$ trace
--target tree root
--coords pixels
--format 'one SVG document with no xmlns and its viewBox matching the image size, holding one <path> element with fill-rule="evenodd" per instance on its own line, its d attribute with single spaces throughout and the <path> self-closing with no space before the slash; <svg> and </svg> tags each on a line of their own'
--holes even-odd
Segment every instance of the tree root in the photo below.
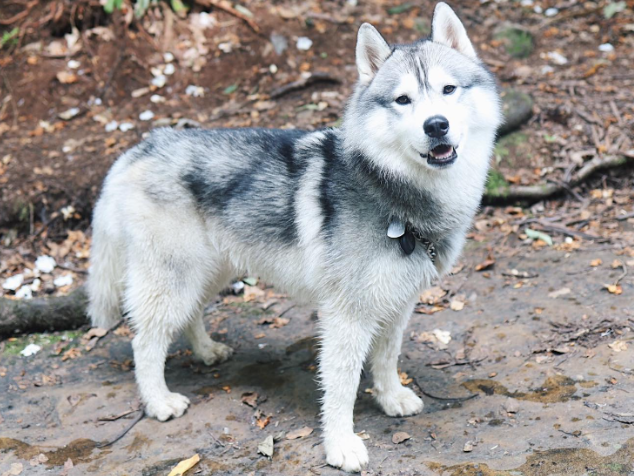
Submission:
<svg viewBox="0 0 634 476">
<path fill-rule="evenodd" d="M 634 150 L 630 150 L 620 155 L 613 155 L 601 157 L 598 156 L 588 162 L 567 182 L 559 182 L 555 183 L 551 182 L 527 186 L 503 186 L 492 189 L 488 188 L 484 195 L 484 202 L 494 204 L 506 203 L 520 201 L 536 202 L 564 192 L 584 182 L 597 172 L 601 170 L 612 169 L 634 161 Z"/>
<path fill-rule="evenodd" d="M 29 300 L 12 300 L 5 298 L 0 298 L 0 339 L 26 333 L 53 331 L 76 329 L 88 323 L 86 315 L 87 296 L 84 288 L 80 287 L 67 296 L 40 298 Z"/>
</svg>

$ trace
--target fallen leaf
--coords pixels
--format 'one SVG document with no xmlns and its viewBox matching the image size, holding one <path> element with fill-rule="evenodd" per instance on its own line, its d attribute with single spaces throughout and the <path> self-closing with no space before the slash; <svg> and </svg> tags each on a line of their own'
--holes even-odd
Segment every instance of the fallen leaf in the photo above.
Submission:
<svg viewBox="0 0 634 476">
<path fill-rule="evenodd" d="M 464 444 L 463 448 L 463 452 L 469 452 L 473 451 L 474 445 L 471 441 L 468 441 Z"/>
<path fill-rule="evenodd" d="M 269 435 L 258 445 L 257 450 L 258 453 L 268 457 L 272 458 L 274 451 L 274 440 L 272 435 Z"/>
<path fill-rule="evenodd" d="M 605 284 L 604 287 L 609 293 L 617 295 L 619 295 L 623 293 L 621 285 L 615 284 L 609 285 L 611 284 Z"/>
<path fill-rule="evenodd" d="M 431 305 L 436 304 L 448 293 L 445 290 L 438 286 L 433 287 L 428 289 L 423 292 L 420 296 L 420 302 Z"/>
<path fill-rule="evenodd" d="M 491 257 L 488 257 L 487 259 L 476 266 L 475 269 L 477 271 L 483 271 L 489 269 L 494 266 L 496 260 Z"/>
<path fill-rule="evenodd" d="M 619 340 L 616 340 L 612 343 L 607 345 L 609 347 L 616 352 L 626 351 L 628 348 L 627 342 Z"/>
<path fill-rule="evenodd" d="M 548 296 L 550 298 L 557 298 L 568 294 L 572 291 L 568 288 L 563 288 L 549 293 Z"/>
<path fill-rule="evenodd" d="M 271 417 L 272 416 L 267 416 L 264 418 L 261 417 L 256 419 L 256 424 L 260 429 L 264 429 L 270 423 Z"/>
<path fill-rule="evenodd" d="M 590 264 L 591 267 L 597 267 L 601 265 L 602 264 L 602 260 L 600 259 L 595 259 L 591 261 Z"/>
<path fill-rule="evenodd" d="M 466 303 L 462 301 L 455 298 L 450 302 L 450 306 L 451 310 L 456 311 L 460 311 L 464 309 L 465 304 Z"/>
<path fill-rule="evenodd" d="M 76 74 L 67 72 L 65 71 L 59 71 L 56 76 L 59 82 L 63 84 L 71 84 L 77 82 L 78 78 Z"/>
<path fill-rule="evenodd" d="M 241 399 L 242 403 L 243 403 L 253 408 L 256 408 L 257 406 L 258 393 L 254 392 L 245 392 L 244 394 L 243 392 Z"/>
<path fill-rule="evenodd" d="M 314 432 L 313 428 L 307 427 L 303 427 L 305 428 L 298 429 L 290 432 L 286 435 L 286 439 L 288 440 L 292 440 L 305 437 L 308 436 Z"/>
<path fill-rule="evenodd" d="M 22 463 L 12 463 L 10 468 L 7 472 L 3 473 L 3 476 L 16 476 L 21 474 L 23 469 L 23 467 Z"/>
<path fill-rule="evenodd" d="M 543 232 L 535 230 L 533 230 L 530 228 L 526 228 L 525 231 L 526 235 L 530 238 L 534 240 L 541 240 L 543 241 L 550 246 L 554 245 L 553 244 L 552 238 L 547 234 Z"/>
<path fill-rule="evenodd" d="M 395 444 L 399 444 L 411 438 L 409 434 L 405 432 L 396 432 L 392 437 L 392 442 Z"/>
<path fill-rule="evenodd" d="M 200 461 L 200 457 L 197 453 L 193 456 L 185 460 L 180 461 L 170 472 L 167 476 L 180 476 L 184 475 L 187 471 L 196 465 Z"/>
<path fill-rule="evenodd" d="M 410 378 L 406 372 L 400 372 L 399 374 L 399 378 L 402 385 L 409 385 L 413 380 L 414 379 Z"/>
<path fill-rule="evenodd" d="M 611 268 L 614 269 L 615 269 L 619 268 L 623 266 L 623 264 L 620 260 L 616 259 L 611 263 Z"/>
</svg>

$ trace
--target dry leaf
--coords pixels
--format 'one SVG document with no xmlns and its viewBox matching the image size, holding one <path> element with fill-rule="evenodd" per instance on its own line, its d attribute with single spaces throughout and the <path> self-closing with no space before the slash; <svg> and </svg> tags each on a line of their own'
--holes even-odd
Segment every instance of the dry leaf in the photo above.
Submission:
<svg viewBox="0 0 634 476">
<path fill-rule="evenodd" d="M 3 473 L 3 476 L 16 476 L 21 474 L 23 470 L 23 466 L 22 463 L 13 463 L 10 468 L 7 472 Z"/>
<path fill-rule="evenodd" d="M 187 471 L 196 465 L 200 460 L 200 455 L 196 454 L 190 458 L 189 458 L 178 463 L 178 465 L 171 470 L 168 476 L 180 476 L 184 475 Z"/>
<path fill-rule="evenodd" d="M 563 288 L 556 291 L 550 292 L 548 295 L 549 298 L 557 298 L 568 294 L 572 291 L 568 288 Z"/>
<path fill-rule="evenodd" d="M 611 263 L 611 267 L 612 269 L 616 269 L 622 267 L 623 267 L 623 263 L 620 260 L 616 259 Z"/>
<path fill-rule="evenodd" d="M 414 379 L 410 378 L 406 372 L 400 372 L 399 374 L 399 378 L 402 385 L 409 385 L 413 380 Z"/>
<path fill-rule="evenodd" d="M 411 438 L 409 434 L 405 432 L 396 432 L 392 437 L 392 442 L 395 444 L 399 444 Z"/>
<path fill-rule="evenodd" d="M 627 342 L 619 340 L 616 340 L 612 343 L 607 345 L 609 347 L 616 352 L 626 351 L 628 348 Z"/>
<path fill-rule="evenodd" d="M 602 260 L 600 259 L 595 259 L 591 261 L 590 264 L 591 267 L 597 267 L 601 265 L 602 264 Z"/>
<path fill-rule="evenodd" d="M 74 73 L 70 73 L 65 71 L 59 71 L 56 76 L 59 82 L 63 84 L 71 84 L 77 82 L 78 78 Z"/>
<path fill-rule="evenodd" d="M 243 392 L 241 399 L 242 403 L 243 403 L 253 408 L 256 408 L 257 404 L 258 394 L 255 392 L 245 392 L 244 394 Z"/>
<path fill-rule="evenodd" d="M 270 458 L 273 456 L 274 450 L 274 439 L 272 435 L 268 435 L 258 446 L 257 451 L 261 454 Z"/>
<path fill-rule="evenodd" d="M 436 304 L 448 293 L 439 286 L 435 286 L 428 289 L 423 292 L 420 296 L 420 302 L 431 305 Z"/>
<path fill-rule="evenodd" d="M 256 419 L 256 424 L 260 429 L 264 429 L 270 422 L 271 418 L 271 416 L 267 416 L 264 418 L 261 417 Z"/>
<path fill-rule="evenodd" d="M 612 294 L 619 295 L 623 293 L 621 285 L 615 284 L 609 285 L 611 284 L 605 284 L 603 289 L 607 289 L 608 292 Z"/>
<path fill-rule="evenodd" d="M 469 452 L 473 451 L 474 445 L 471 441 L 469 441 L 465 443 L 463 448 L 463 452 Z"/>
<path fill-rule="evenodd" d="M 488 257 L 487 259 L 476 266 L 475 269 L 477 272 L 482 271 L 492 268 L 495 263 L 495 259 L 491 258 L 493 257 Z"/>
<path fill-rule="evenodd" d="M 450 302 L 450 306 L 451 310 L 456 311 L 460 311 L 464 309 L 465 304 L 466 303 L 462 301 L 455 298 Z"/>
<path fill-rule="evenodd" d="M 307 427 L 303 427 L 305 428 L 298 429 L 290 432 L 286 435 L 286 439 L 288 440 L 292 440 L 305 437 L 308 436 L 313 433 L 313 428 Z"/>
</svg>

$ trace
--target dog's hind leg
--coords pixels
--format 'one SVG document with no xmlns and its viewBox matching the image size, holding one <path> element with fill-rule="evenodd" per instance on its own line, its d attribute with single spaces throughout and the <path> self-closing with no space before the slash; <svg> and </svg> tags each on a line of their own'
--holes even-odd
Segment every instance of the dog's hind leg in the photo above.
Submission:
<svg viewBox="0 0 634 476">
<path fill-rule="evenodd" d="M 204 364 L 209 366 L 227 360 L 233 352 L 232 348 L 224 344 L 212 340 L 205 330 L 205 326 L 203 320 L 203 312 L 200 312 L 188 325 L 185 329 L 185 334 L 191 345 L 194 355 L 205 363 Z"/>
<path fill-rule="evenodd" d="M 410 389 L 402 385 L 398 373 L 398 360 L 401 350 L 403 333 L 412 310 L 408 307 L 408 311 L 404 316 L 385 323 L 381 328 L 376 337 L 371 352 L 370 361 L 374 382 L 374 389 L 376 400 L 386 414 L 390 416 L 406 416 L 420 413 L 423 409 L 423 401 Z"/>
<path fill-rule="evenodd" d="M 199 319 L 203 308 L 210 274 L 213 270 L 211 255 L 205 240 L 205 235 L 198 221 L 184 212 L 173 214 L 155 209 L 145 214 L 150 218 L 139 217 L 131 234 L 127 258 L 128 268 L 124 303 L 136 335 L 133 340 L 136 378 L 143 403 L 147 414 L 161 421 L 181 416 L 187 408 L 189 401 L 185 396 L 169 391 L 164 376 L 165 362 L 169 346 L 176 334 L 188 327 L 194 319 Z"/>
</svg>

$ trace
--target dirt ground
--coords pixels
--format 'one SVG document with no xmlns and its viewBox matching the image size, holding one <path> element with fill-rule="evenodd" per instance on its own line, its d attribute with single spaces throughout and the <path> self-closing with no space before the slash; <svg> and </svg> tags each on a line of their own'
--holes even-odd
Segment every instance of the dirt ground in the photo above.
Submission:
<svg viewBox="0 0 634 476">
<path fill-rule="evenodd" d="M 259 32 L 231 13 L 192 2 L 192 12 L 181 18 L 163 5 L 151 8 L 139 22 L 122 11 L 107 16 L 95 0 L 8 1 L 0 10 L 0 38 L 18 28 L 16 35 L 0 47 L 0 284 L 21 273 L 35 297 L 69 293 L 84 281 L 89 259 L 90 236 L 89 219 L 103 177 L 116 157 L 154 127 L 293 127 L 310 129 L 337 125 L 356 76 L 353 54 L 356 30 L 363 21 L 373 22 L 391 42 L 407 42 L 428 34 L 433 2 L 243 1 Z M 631 166 L 605 171 L 554 199 L 483 208 L 474 225 L 462 260 L 451 275 L 423 295 L 405 335 L 400 378 L 426 401 L 423 414 L 408 418 L 388 418 L 373 404 L 370 379 L 363 377 L 355 412 L 355 428 L 366 438 L 371 460 L 367 475 L 634 475 L 634 275 L 634 176 Z M 193 404 L 182 418 L 163 423 L 139 417 L 129 330 L 125 324 L 104 336 L 90 328 L 46 334 L 17 335 L 0 342 L 0 475 L 167 475 L 178 462 L 198 453 L 202 461 L 186 474 L 223 475 L 339 475 L 325 464 L 319 425 L 319 391 L 316 381 L 316 314 L 260 282 L 238 295 L 226 294 L 209 306 L 206 318 L 212 336 L 237 350 L 232 360 L 211 369 L 193 360 L 182 339 L 175 344 L 165 372 L 170 389 L 189 396 Z M 634 2 L 593 2 L 561 1 L 465 1 L 455 5 L 484 61 L 498 77 L 501 86 L 529 94 L 534 101 L 532 118 L 520 129 L 501 138 L 495 150 L 490 186 L 562 184 L 596 157 L 634 157 Z M 55 270 L 35 276 L 36 259 L 44 254 L 56 260 Z M 258 446 L 269 435 L 276 438 L 272 460 L 258 453 Z M 34 343 L 42 349 L 28 358 L 19 352 Z M 17 289 L 2 289 L 1 299 L 18 299 Z M 313 40 L 308 51 L 296 48 L 300 36 Z M 139 118 L 144 111 L 152 111 L 151 120 Z M 514 49 L 528 49 L 521 58 Z"/>
<path fill-rule="evenodd" d="M 516 256 L 500 257 L 490 271 L 473 270 L 487 257 L 486 242 L 470 245 L 459 271 L 441 284 L 465 308 L 452 311 L 438 290 L 425 298 L 437 304 L 422 304 L 407 329 L 401 361 L 402 378 L 426 401 L 423 414 L 406 419 L 384 416 L 372 401 L 370 380 L 362 379 L 355 411 L 355 430 L 366 435 L 372 461 L 365 474 L 404 475 L 631 475 L 634 470 L 634 437 L 632 407 L 634 380 L 632 343 L 634 322 L 633 279 L 622 279 L 623 295 L 602 291 L 602 286 L 622 274 L 608 265 L 619 257 L 612 246 L 592 246 L 574 251 L 522 249 Z M 69 457 L 75 466 L 65 474 L 142 475 L 167 474 L 174 464 L 196 453 L 200 454 L 199 474 L 238 475 L 285 475 L 338 474 L 326 465 L 320 443 L 318 389 L 315 380 L 315 317 L 310 309 L 299 306 L 267 289 L 260 293 L 224 297 L 208 309 L 207 320 L 213 336 L 237 349 L 233 359 L 212 369 L 193 361 L 183 341 L 175 345 L 166 372 L 169 387 L 190 397 L 192 405 L 184 417 L 164 423 L 144 418 L 112 446 L 97 448 L 130 425 L 138 405 L 131 361 L 130 336 L 125 327 L 103 337 L 89 353 L 79 335 L 30 336 L 6 343 L 2 354 L 0 450 L 0 474 L 19 461 L 28 475 L 60 474 Z M 279 437 L 272 460 L 257 454 L 257 446 L 269 435 Z M 15 355 L 30 341 L 39 342 L 44 348 L 32 358 Z M 306 427 L 315 429 L 309 436 L 288 441 L 285 434 Z M 449 332 L 451 339 L 446 346 L 433 335 L 436 329 Z M 391 440 L 397 432 L 406 432 L 411 438 L 397 445 Z M 604 264 L 593 268 L 589 263 L 600 258 Z M 513 271 L 532 278 L 508 277 Z M 48 461 L 37 464 L 40 453 Z M 116 421 L 101 421 L 122 414 Z"/>
</svg>

